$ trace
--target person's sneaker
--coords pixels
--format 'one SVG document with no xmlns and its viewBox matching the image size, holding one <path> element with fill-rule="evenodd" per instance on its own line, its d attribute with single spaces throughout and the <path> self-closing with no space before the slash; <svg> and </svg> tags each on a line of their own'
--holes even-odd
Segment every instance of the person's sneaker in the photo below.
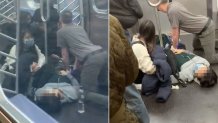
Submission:
<svg viewBox="0 0 218 123">
<path fill-rule="evenodd" d="M 142 88 L 142 84 L 135 84 L 135 86 L 137 90 L 141 90 Z"/>
</svg>

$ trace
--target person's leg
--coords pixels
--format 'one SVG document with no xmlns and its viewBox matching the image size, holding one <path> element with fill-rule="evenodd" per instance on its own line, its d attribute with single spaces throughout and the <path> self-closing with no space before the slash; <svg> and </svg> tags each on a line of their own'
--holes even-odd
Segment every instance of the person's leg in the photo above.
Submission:
<svg viewBox="0 0 218 123">
<path fill-rule="evenodd" d="M 203 50 L 203 48 L 200 41 L 199 37 L 196 35 L 195 36 L 193 42 L 192 46 L 193 44 L 193 50 Z"/>
<path fill-rule="evenodd" d="M 193 53 L 199 56 L 202 56 L 203 58 L 204 51 L 199 38 L 196 34 L 193 40 L 192 47 L 193 45 Z"/>
<path fill-rule="evenodd" d="M 107 58 L 107 53 L 105 52 L 101 52 L 103 53 L 99 53 L 92 56 L 87 59 L 82 68 L 80 77 L 81 83 L 81 85 L 85 88 L 83 89 L 87 92 L 87 96 L 86 98 L 87 100 L 95 102 L 100 103 L 107 106 L 107 102 L 108 102 L 107 96 L 97 93 L 98 87 L 98 83 L 102 83 L 100 82 L 98 82 L 98 77 L 100 73 L 101 69 L 103 66 Z M 98 101 L 101 100 L 101 102 Z"/>
<path fill-rule="evenodd" d="M 218 54 L 216 54 L 215 49 L 215 30 L 214 23 L 211 23 L 207 30 L 201 35 L 200 34 L 199 38 L 201 42 L 201 44 L 204 50 L 205 56 L 206 59 L 211 63 L 218 63 Z"/>
<path fill-rule="evenodd" d="M 130 109 L 130 111 L 134 112 L 138 118 L 139 119 L 140 123 L 149 123 L 149 116 L 145 105 L 140 94 L 134 85 L 131 85 L 127 87 L 126 88 L 124 95 L 124 98 L 126 102 L 128 109 Z"/>
<path fill-rule="evenodd" d="M 19 58 L 19 72 L 18 70 L 19 74 L 18 80 L 19 84 L 18 84 L 19 86 L 19 92 L 23 94 L 26 94 L 29 82 L 31 77 L 30 66 L 33 62 L 34 56 L 32 54 L 26 53 L 27 54 L 22 54 Z"/>
</svg>

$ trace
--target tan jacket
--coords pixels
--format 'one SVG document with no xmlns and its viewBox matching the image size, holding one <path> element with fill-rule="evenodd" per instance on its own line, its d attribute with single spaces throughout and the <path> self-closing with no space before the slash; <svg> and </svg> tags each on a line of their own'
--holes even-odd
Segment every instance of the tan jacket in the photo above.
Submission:
<svg viewBox="0 0 218 123">
<path fill-rule="evenodd" d="M 111 123 L 136 123 L 138 122 L 136 117 L 133 113 L 128 110 L 126 106 L 123 98 L 125 89 L 125 87 L 133 83 L 133 82 L 136 78 L 138 74 L 138 63 L 130 45 L 129 45 L 127 40 L 124 35 L 124 32 L 121 25 L 118 20 L 114 17 L 110 15 L 110 117 Z M 130 119 L 134 119 L 135 120 L 130 120 Z"/>
</svg>

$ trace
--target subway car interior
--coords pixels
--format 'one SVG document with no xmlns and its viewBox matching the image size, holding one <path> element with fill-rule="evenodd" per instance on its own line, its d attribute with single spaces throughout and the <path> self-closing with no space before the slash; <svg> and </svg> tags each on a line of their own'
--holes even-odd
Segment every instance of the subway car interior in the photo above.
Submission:
<svg viewBox="0 0 218 123">
<path fill-rule="evenodd" d="M 172 88 L 172 92 L 169 98 L 166 103 L 157 103 L 155 100 L 155 95 L 146 96 L 142 93 L 142 98 L 145 104 L 149 114 L 151 123 L 217 123 L 218 119 L 216 115 L 218 112 L 218 98 L 217 100 L 218 87 L 217 85 L 211 88 L 202 88 L 196 83 L 186 84 L 186 87 L 181 86 Z M 140 21 L 144 20 L 149 19 L 155 24 L 156 32 L 158 34 L 170 34 L 170 24 L 167 15 L 163 13 L 156 10 L 155 8 L 160 0 L 138 0 L 139 3 L 143 11 L 143 17 Z M 171 0 L 173 1 L 177 1 L 181 3 L 189 10 L 194 13 L 199 15 L 203 15 L 212 18 L 216 26 L 216 38 L 218 37 L 218 1 L 216 0 Z M 194 39 L 194 35 L 186 32 L 180 31 L 180 42 L 186 45 L 186 50 L 193 51 L 192 42 Z M 218 74 L 218 67 L 215 63 L 212 67 Z M 130 29 L 129 31 L 135 33 L 135 28 L 137 28 L 137 24 L 136 26 Z M 217 51 L 217 46 L 218 40 L 216 39 L 216 53 Z M 139 88 L 141 88 L 140 85 L 135 85 Z M 172 82 L 176 82 L 175 78 Z M 199 54 L 203 53 L 199 51 Z"/>
<path fill-rule="evenodd" d="M 108 49 L 108 0 L 0 0 L 0 58 L 1 59 L 0 66 L 0 118 L 2 123 L 58 123 L 56 122 L 65 123 L 73 122 L 78 123 L 106 123 L 108 120 L 108 107 L 98 103 L 98 99 L 96 102 L 88 101 L 85 103 L 80 104 L 76 99 L 75 93 L 71 91 L 77 89 L 68 83 L 79 82 L 79 73 L 74 69 L 74 63 L 66 67 L 72 71 L 75 70 L 74 75 L 78 77 L 66 77 L 66 74 L 61 74 L 60 71 L 66 69 L 61 58 L 60 50 L 57 46 L 57 41 L 56 33 L 59 27 L 59 14 L 66 10 L 72 12 L 73 18 L 73 24 L 84 28 L 90 40 L 95 44 L 101 46 L 104 50 Z M 44 84 L 42 75 L 36 83 L 34 85 L 35 80 L 32 73 L 27 76 L 31 76 L 30 81 L 24 90 L 25 87 L 20 87 L 18 81 L 19 75 L 25 72 L 18 69 L 19 63 L 14 61 L 20 61 L 20 55 L 18 55 L 21 50 L 19 41 L 22 40 L 22 31 L 28 24 L 31 29 L 30 37 L 33 36 L 35 42 L 40 39 L 41 43 L 37 44 L 39 48 L 37 52 L 41 50 L 45 57 L 45 64 L 49 72 L 45 71 L 41 73 L 48 78 Z M 103 89 L 98 92 L 108 98 L 107 85 L 98 85 Z M 99 79 L 108 83 L 107 73 L 103 72 Z M 52 87 L 43 90 L 43 87 L 49 83 L 53 83 Z M 73 63 L 75 59 L 73 56 L 69 58 Z M 9 68 L 8 64 L 8 60 L 13 62 Z M 28 57 L 24 61 L 22 66 L 25 66 Z M 105 64 L 104 70 L 108 71 L 107 64 Z M 14 53 L 11 53 L 14 45 Z M 49 74 L 53 71 L 53 75 Z M 81 96 L 81 100 L 85 98 Z"/>
</svg>

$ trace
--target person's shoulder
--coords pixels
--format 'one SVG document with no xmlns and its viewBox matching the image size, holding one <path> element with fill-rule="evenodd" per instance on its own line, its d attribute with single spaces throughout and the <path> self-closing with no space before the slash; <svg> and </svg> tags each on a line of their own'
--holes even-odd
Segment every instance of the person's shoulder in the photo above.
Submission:
<svg viewBox="0 0 218 123">
<path fill-rule="evenodd" d="M 66 31 L 65 27 L 60 28 L 57 32 L 57 34 L 65 33 Z"/>
</svg>

